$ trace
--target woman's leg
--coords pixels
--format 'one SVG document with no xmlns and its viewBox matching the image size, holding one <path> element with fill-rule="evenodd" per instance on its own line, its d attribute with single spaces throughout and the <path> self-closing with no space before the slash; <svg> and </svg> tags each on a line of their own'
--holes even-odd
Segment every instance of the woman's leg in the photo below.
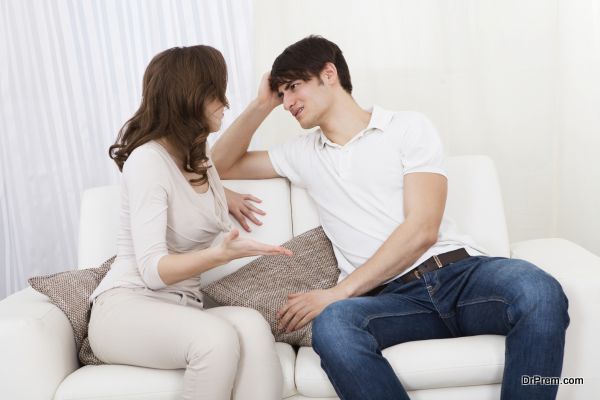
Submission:
<svg viewBox="0 0 600 400">
<path fill-rule="evenodd" d="M 283 382 L 281 365 L 274 344 L 275 342 L 268 323 L 258 311 L 249 308 L 239 307 L 217 307 L 206 310 L 205 312 L 226 320 L 233 326 L 238 333 L 241 354 L 232 399 L 237 400 L 280 400 L 282 396 L 282 391 Z"/>
<path fill-rule="evenodd" d="M 144 294 L 143 289 L 119 289 L 110 290 L 99 297 L 93 306 L 89 328 L 89 338 L 92 349 L 98 358 L 107 363 L 134 365 L 151 368 L 172 369 L 186 368 L 184 376 L 183 399 L 230 400 L 240 356 L 240 346 L 237 333 L 230 323 L 215 315 L 194 307 L 177 304 L 178 295 L 164 294 L 164 298 L 150 297 Z"/>
</svg>

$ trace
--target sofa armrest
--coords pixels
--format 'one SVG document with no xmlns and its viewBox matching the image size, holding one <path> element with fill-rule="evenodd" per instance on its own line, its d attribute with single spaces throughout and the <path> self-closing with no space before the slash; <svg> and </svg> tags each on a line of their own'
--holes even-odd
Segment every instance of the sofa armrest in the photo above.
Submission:
<svg viewBox="0 0 600 400">
<path fill-rule="evenodd" d="M 23 399 L 34 400 L 51 400 L 57 388 L 64 378 L 79 367 L 72 328 L 63 312 L 51 303 L 46 296 L 29 287 L 8 297 L 0 302 L 0 383 L 0 398 L 15 400 Z"/>
<path fill-rule="evenodd" d="M 539 239 L 515 243 L 511 245 L 511 253 L 513 258 L 526 259 L 552 275 L 560 282 L 569 300 L 569 314 L 571 322 L 567 330 L 565 352 L 562 376 L 567 377 L 584 377 L 584 385 L 560 386 L 559 393 L 559 399 L 579 399 L 596 398 L 600 390 L 600 351 L 598 350 L 597 339 L 600 326 L 600 257 L 565 239 Z"/>
</svg>

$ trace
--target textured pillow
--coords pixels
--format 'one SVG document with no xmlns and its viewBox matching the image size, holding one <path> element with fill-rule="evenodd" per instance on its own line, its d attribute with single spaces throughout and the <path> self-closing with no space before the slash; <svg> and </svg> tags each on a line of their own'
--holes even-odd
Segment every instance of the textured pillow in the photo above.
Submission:
<svg viewBox="0 0 600 400">
<path fill-rule="evenodd" d="M 88 324 L 90 316 L 90 308 L 89 298 L 110 268 L 115 258 L 115 255 L 103 263 L 100 267 L 87 269 L 63 272 L 50 275 L 30 278 L 28 282 L 33 288 L 49 297 L 50 301 L 65 313 L 73 329 L 79 360 L 84 365 L 95 365 L 104 364 L 92 353 L 88 338 Z"/>
<path fill-rule="evenodd" d="M 314 289 L 325 289 L 334 286 L 337 282 L 339 271 L 332 247 L 322 228 L 318 227 L 302 234 L 283 244 L 283 246 L 293 251 L 294 256 L 265 256 L 258 258 L 231 274 L 206 286 L 202 291 L 220 305 L 241 306 L 255 309 L 261 313 L 270 325 L 276 341 L 301 346 L 312 346 L 312 322 L 297 331 L 286 333 L 277 328 L 277 311 L 286 303 L 288 294 L 299 292 L 307 292 Z"/>
</svg>

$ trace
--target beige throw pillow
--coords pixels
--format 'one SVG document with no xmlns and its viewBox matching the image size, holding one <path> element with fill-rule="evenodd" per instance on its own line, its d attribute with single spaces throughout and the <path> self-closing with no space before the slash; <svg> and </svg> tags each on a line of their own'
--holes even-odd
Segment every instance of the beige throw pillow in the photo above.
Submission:
<svg viewBox="0 0 600 400">
<path fill-rule="evenodd" d="M 332 247 L 322 228 L 318 227 L 302 234 L 283 244 L 283 246 L 293 251 L 294 256 L 263 256 L 253 261 L 231 274 L 206 286 L 202 291 L 209 297 L 221 305 L 250 307 L 257 310 L 263 315 L 270 325 L 276 341 L 301 346 L 312 346 L 312 322 L 295 332 L 287 333 L 278 330 L 276 312 L 286 303 L 288 294 L 300 292 L 306 292 L 316 289 L 325 289 L 334 286 L 337 282 L 339 271 Z"/>
<path fill-rule="evenodd" d="M 115 258 L 114 255 L 99 267 L 58 273 L 46 276 L 32 277 L 28 281 L 33 288 L 49 297 L 50 301 L 65 313 L 73 329 L 79 360 L 83 365 L 96 365 L 103 364 L 93 353 L 90 346 L 87 333 L 91 306 L 89 302 L 89 297 L 109 270 Z"/>
</svg>

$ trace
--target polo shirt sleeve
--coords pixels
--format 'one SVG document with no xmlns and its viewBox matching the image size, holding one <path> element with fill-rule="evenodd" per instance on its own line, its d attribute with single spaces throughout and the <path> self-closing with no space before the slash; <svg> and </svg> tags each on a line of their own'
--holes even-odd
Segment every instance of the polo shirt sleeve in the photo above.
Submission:
<svg viewBox="0 0 600 400">
<path fill-rule="evenodd" d="M 400 145 L 404 170 L 404 174 L 419 172 L 426 172 L 435 173 L 447 176 L 444 166 L 444 157 L 443 146 L 439 135 L 436 129 L 429 119 L 423 115 L 418 113 L 412 114 L 407 127 L 402 136 Z"/>
<path fill-rule="evenodd" d="M 288 179 L 292 183 L 297 186 L 305 188 L 305 183 L 302 177 L 302 157 L 306 158 L 308 154 L 306 151 L 306 135 L 298 135 L 284 143 L 273 147 L 268 151 L 269 157 L 272 165 L 277 174 Z"/>
<path fill-rule="evenodd" d="M 129 211 L 131 234 L 137 267 L 142 280 L 148 288 L 155 290 L 167 287 L 158 274 L 158 267 L 159 260 L 168 253 L 166 238 L 168 197 L 169 177 L 163 161 L 160 156 L 152 150 L 140 148 L 132 153 L 125 163 L 122 176 L 124 187 L 126 189 Z"/>
</svg>

